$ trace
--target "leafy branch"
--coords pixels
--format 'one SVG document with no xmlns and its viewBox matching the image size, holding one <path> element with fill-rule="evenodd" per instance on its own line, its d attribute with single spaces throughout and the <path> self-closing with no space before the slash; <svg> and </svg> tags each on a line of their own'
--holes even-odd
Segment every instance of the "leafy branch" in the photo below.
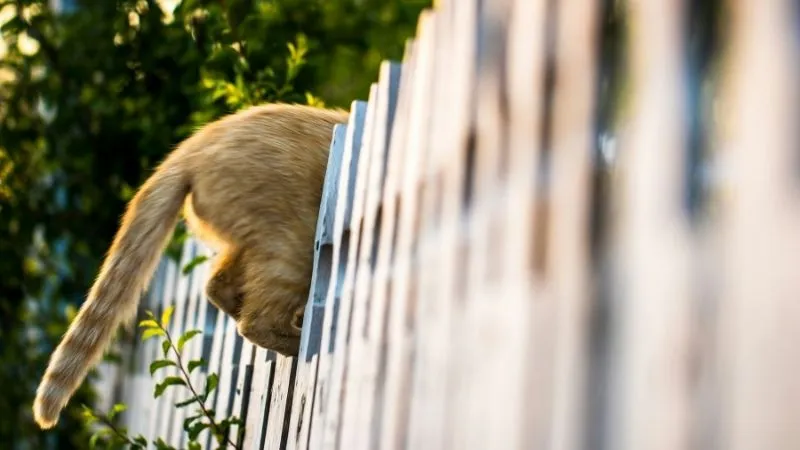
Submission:
<svg viewBox="0 0 800 450">
<path fill-rule="evenodd" d="M 228 431 L 232 424 L 229 418 L 219 423 L 215 420 L 213 411 L 206 408 L 205 402 L 218 383 L 218 374 L 210 374 L 207 379 L 203 395 L 198 394 L 197 389 L 192 385 L 190 375 L 191 371 L 206 364 L 202 359 L 193 360 L 189 361 L 188 366 L 184 364 L 181 352 L 186 343 L 194 337 L 203 333 L 199 330 L 190 330 L 184 333 L 178 340 L 177 345 L 168 330 L 168 326 L 174 307 L 170 306 L 163 312 L 160 323 L 156 321 L 152 312 L 147 312 L 149 319 L 142 321 L 139 325 L 145 329 L 142 340 L 158 335 L 166 338 L 162 342 L 162 348 L 165 359 L 171 349 L 177 360 L 163 359 L 154 361 L 150 366 L 150 372 L 153 376 L 157 370 L 175 365 L 180 371 L 180 377 L 168 376 L 160 383 L 156 385 L 154 394 L 155 398 L 159 397 L 169 386 L 180 385 L 189 389 L 192 395 L 189 399 L 176 403 L 176 407 L 181 408 L 195 403 L 199 406 L 201 414 L 189 418 L 184 424 L 184 428 L 189 434 L 191 441 L 204 429 L 210 427 L 213 434 L 220 444 L 226 443 L 233 448 L 239 448 L 228 438 Z M 208 422 L 196 421 L 204 417 Z"/>
<path fill-rule="evenodd" d="M 111 450 L 122 449 L 126 445 L 133 450 L 143 450 L 147 448 L 147 442 L 145 438 L 140 435 L 134 438 L 129 437 L 127 429 L 119 426 L 115 424 L 117 415 L 128 408 L 123 404 L 118 404 L 114 405 L 108 414 L 97 414 L 90 408 L 84 404 L 82 413 L 87 427 L 94 425 L 100 425 L 100 428 L 95 431 L 89 442 L 90 449 L 104 448 Z"/>
<path fill-rule="evenodd" d="M 209 430 L 219 445 L 218 449 L 227 448 L 239 449 L 238 445 L 229 437 L 231 427 L 235 425 L 239 426 L 237 439 L 244 432 L 243 421 L 237 417 L 229 417 L 217 422 L 214 411 L 206 406 L 206 401 L 218 386 L 218 375 L 214 373 L 207 375 L 202 392 L 193 385 L 190 375 L 193 371 L 206 365 L 202 359 L 192 359 L 185 364 L 183 349 L 192 338 L 202 334 L 201 330 L 194 329 L 183 333 L 176 341 L 169 331 L 169 324 L 175 307 L 171 306 L 166 309 L 158 321 L 151 311 L 146 311 L 147 317 L 138 324 L 143 329 L 142 338 L 143 342 L 155 337 L 162 337 L 161 345 L 163 357 L 152 362 L 149 367 L 150 376 L 154 376 L 160 370 L 173 366 L 177 371 L 177 375 L 169 375 L 154 386 L 154 398 L 161 397 L 170 386 L 180 386 L 188 390 L 191 395 L 186 399 L 175 403 L 175 408 L 182 408 L 195 404 L 197 408 L 194 414 L 184 420 L 183 429 L 188 435 L 188 450 L 200 450 L 202 445 L 197 440 L 203 430 Z M 122 449 L 126 447 L 137 450 L 147 448 L 147 440 L 141 436 L 131 438 L 125 428 L 115 424 L 115 418 L 126 409 L 125 404 L 116 404 L 107 415 L 95 414 L 89 407 L 84 407 L 84 416 L 89 424 L 101 425 L 90 441 L 90 448 Z M 158 450 L 176 450 L 159 437 L 152 442 Z"/>
</svg>

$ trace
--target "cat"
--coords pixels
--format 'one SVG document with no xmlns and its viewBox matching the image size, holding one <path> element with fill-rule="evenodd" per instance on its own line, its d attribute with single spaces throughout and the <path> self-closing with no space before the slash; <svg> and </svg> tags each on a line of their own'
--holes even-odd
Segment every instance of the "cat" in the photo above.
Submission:
<svg viewBox="0 0 800 450">
<path fill-rule="evenodd" d="M 236 321 L 239 334 L 256 345 L 287 355 L 297 355 L 304 308 L 310 287 L 315 230 L 333 126 L 348 121 L 348 113 L 342 110 L 283 104 L 266 104 L 245 109 L 204 126 L 169 154 L 129 202 L 118 231 L 86 300 L 53 354 L 37 391 L 33 407 L 34 418 L 41 428 L 48 429 L 56 424 L 61 411 L 94 365 L 98 362 L 119 326 L 135 318 L 139 301 L 178 222 L 181 209 L 191 232 L 218 252 L 206 289 L 209 300 Z"/>
</svg>

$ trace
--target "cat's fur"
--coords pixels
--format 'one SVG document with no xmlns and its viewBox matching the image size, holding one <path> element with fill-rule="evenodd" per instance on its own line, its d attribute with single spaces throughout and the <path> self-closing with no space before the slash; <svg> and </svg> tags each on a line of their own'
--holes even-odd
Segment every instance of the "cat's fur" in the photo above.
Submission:
<svg viewBox="0 0 800 450">
<path fill-rule="evenodd" d="M 250 108 L 207 125 L 178 146 L 143 185 L 129 204 L 118 232 L 86 301 L 53 354 L 38 390 L 33 408 L 35 420 L 43 429 L 54 426 L 62 409 L 104 352 L 118 327 L 135 316 L 141 293 L 146 287 L 178 220 L 182 205 L 188 226 L 197 237 L 215 248 L 219 253 L 206 289 L 211 301 L 236 320 L 239 333 L 254 344 L 293 356 L 298 350 L 303 308 L 308 294 L 312 264 L 314 235 L 333 125 L 347 121 L 347 112 L 296 105 L 271 104 Z"/>
</svg>

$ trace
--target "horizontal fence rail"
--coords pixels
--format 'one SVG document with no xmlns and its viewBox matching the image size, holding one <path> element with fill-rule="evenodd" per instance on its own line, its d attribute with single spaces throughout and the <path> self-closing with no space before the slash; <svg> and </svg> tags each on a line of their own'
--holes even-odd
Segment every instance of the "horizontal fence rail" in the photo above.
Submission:
<svg viewBox="0 0 800 450">
<path fill-rule="evenodd" d="M 421 15 L 415 38 L 408 41 L 402 62 L 384 62 L 366 101 L 353 101 L 349 122 L 334 127 L 314 250 L 314 269 L 298 358 L 288 358 L 241 340 L 233 321 L 205 301 L 203 290 L 210 266 L 205 261 L 186 273 L 181 269 L 198 255 L 213 256 L 200 242 L 186 240 L 180 262 L 164 259 L 141 307 L 159 313 L 174 304 L 170 334 L 203 330 L 184 350 L 187 360 L 203 358 L 209 365 L 191 373 L 195 383 L 211 372 L 219 375 L 219 389 L 205 403 L 220 419 L 234 415 L 243 419 L 242 449 L 691 449 L 800 449 L 796 412 L 800 398 L 800 208 L 798 193 L 798 72 L 795 15 L 791 1 L 729 2 L 715 112 L 701 157 L 691 156 L 693 118 L 687 118 L 687 70 L 682 37 L 687 1 L 631 1 L 623 16 L 627 25 L 625 115 L 608 130 L 600 114 L 605 64 L 599 43 L 602 3 L 573 0 L 446 1 Z M 162 349 L 152 340 L 123 345 L 127 371 L 106 372 L 106 394 L 129 405 L 122 419 L 133 435 L 160 436 L 177 448 L 187 445 L 182 425 L 187 415 L 170 389 L 154 401 L 148 366 Z M 702 195 L 690 195 L 699 175 Z M 200 441 L 213 448 L 207 429 Z"/>
</svg>

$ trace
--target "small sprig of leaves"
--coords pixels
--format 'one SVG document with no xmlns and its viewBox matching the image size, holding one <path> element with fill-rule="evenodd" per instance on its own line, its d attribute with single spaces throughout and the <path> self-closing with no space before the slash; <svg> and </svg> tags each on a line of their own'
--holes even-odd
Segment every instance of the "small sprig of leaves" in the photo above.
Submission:
<svg viewBox="0 0 800 450">
<path fill-rule="evenodd" d="M 175 307 L 171 306 L 166 309 L 158 321 L 151 311 L 146 311 L 147 317 L 138 324 L 143 330 L 142 337 L 143 341 L 158 337 L 162 339 L 161 344 L 163 358 L 153 361 L 148 368 L 152 378 L 161 370 L 171 367 L 175 368 L 174 374 L 168 375 L 155 385 L 154 398 L 160 397 L 171 386 L 181 387 L 188 392 L 189 397 L 175 403 L 175 408 L 185 408 L 195 404 L 195 412 L 183 421 L 183 429 L 186 433 L 188 450 L 198 450 L 202 448 L 198 439 L 203 430 L 209 430 L 219 446 L 217 449 L 239 448 L 237 444 L 244 432 L 244 422 L 236 416 L 217 421 L 214 410 L 207 408 L 206 402 L 218 385 L 218 375 L 215 373 L 207 374 L 202 392 L 194 386 L 190 376 L 193 371 L 207 365 L 202 359 L 193 359 L 184 364 L 183 348 L 193 338 L 202 334 L 201 330 L 193 329 L 182 334 L 176 341 L 169 331 L 169 325 Z M 120 449 L 143 450 L 148 448 L 148 441 L 142 436 L 130 437 L 126 428 L 118 425 L 115 420 L 119 414 L 127 408 L 124 404 L 116 404 L 108 414 L 97 414 L 84 405 L 84 417 L 88 425 L 97 428 L 90 441 L 90 448 L 114 450 Z M 177 450 L 158 437 L 151 442 L 157 450 Z M 235 440 L 229 437 L 232 426 L 238 426 L 238 432 Z"/>
<path fill-rule="evenodd" d="M 126 410 L 125 404 L 115 404 L 107 414 L 98 414 L 86 405 L 82 405 L 83 409 L 82 412 L 85 424 L 90 427 L 96 430 L 91 437 L 89 443 L 89 448 L 94 450 L 99 448 L 111 450 L 125 449 L 126 448 L 133 450 L 142 450 L 146 449 L 148 445 L 147 441 L 143 436 L 139 435 L 133 438 L 129 437 L 127 428 L 118 425 L 115 420 L 118 414 Z"/>
</svg>

